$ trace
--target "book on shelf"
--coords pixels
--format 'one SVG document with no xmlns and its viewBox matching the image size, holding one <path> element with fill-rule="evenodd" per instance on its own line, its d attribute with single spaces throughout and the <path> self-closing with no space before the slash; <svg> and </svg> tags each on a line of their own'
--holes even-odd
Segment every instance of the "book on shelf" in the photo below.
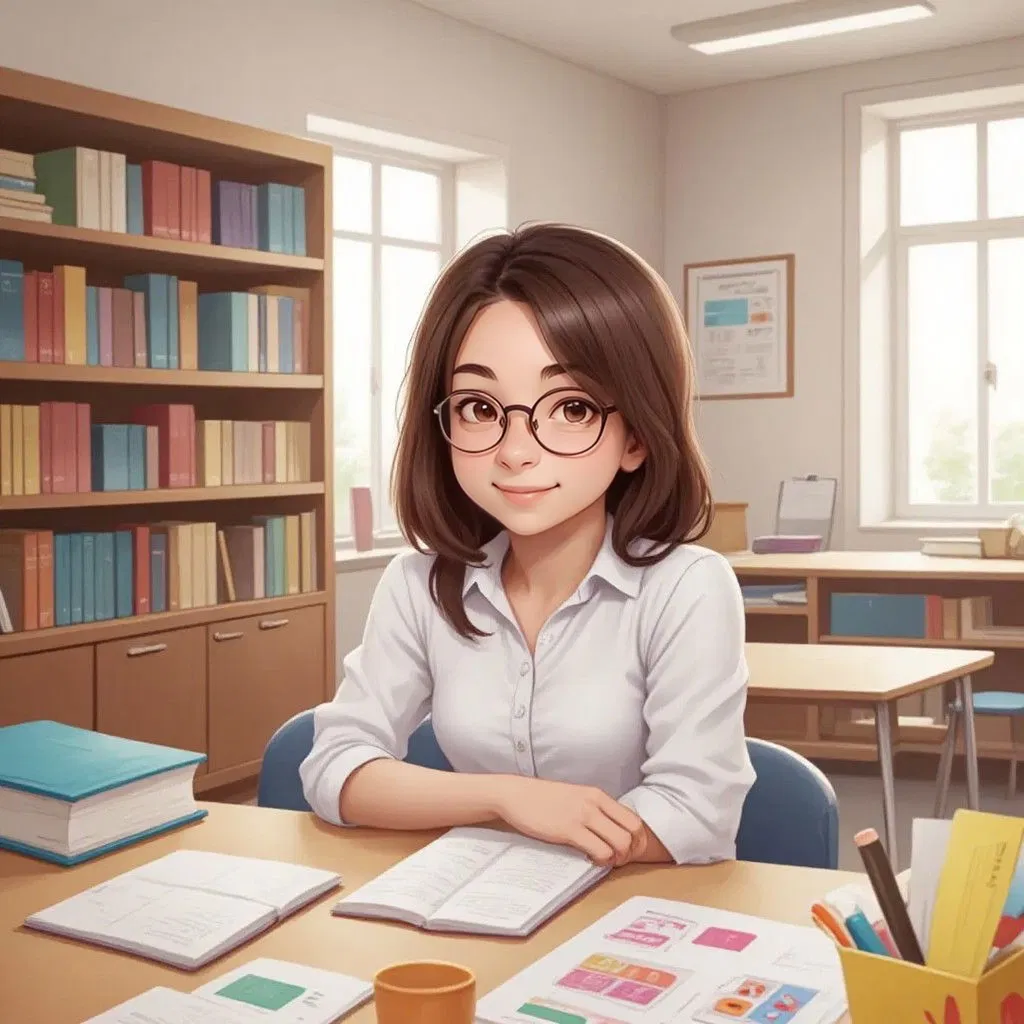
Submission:
<svg viewBox="0 0 1024 1024">
<path fill-rule="evenodd" d="M 309 372 L 309 299 L 307 290 L 258 286 L 248 291 L 199 293 L 197 282 L 166 274 L 146 273 L 126 275 L 119 285 L 89 283 L 89 272 L 82 266 L 56 265 L 49 271 L 27 270 L 20 260 L 0 258 L 0 361 L 65 365 L 293 374 Z"/>
<path fill-rule="evenodd" d="M 769 607 L 777 605 L 807 605 L 806 584 L 798 584 L 762 584 L 750 585 L 744 584 L 741 588 L 743 598 L 745 605 L 755 607 Z"/>
<path fill-rule="evenodd" d="M 197 806 L 192 785 L 197 767 L 207 755 L 123 738 L 42 719 L 0 728 L 0 846 L 65 866 L 77 864 L 152 835 L 205 817 L 207 812 Z"/>
<path fill-rule="evenodd" d="M 213 521 L 121 523 L 112 530 L 77 532 L 0 528 L 0 587 L 10 627 L 3 632 L 20 632 L 98 622 L 314 592 L 318 589 L 317 516 L 314 509 L 300 514 L 253 516 L 251 523 L 219 525 Z"/>
<path fill-rule="evenodd" d="M 243 183 L 214 179 L 211 170 L 154 159 L 130 163 L 125 154 L 83 146 L 68 146 L 35 154 L 0 150 L 0 215 L 109 232 L 231 246 L 294 255 L 306 255 L 306 204 L 304 187 L 277 182 Z"/>
<path fill-rule="evenodd" d="M 286 862 L 180 848 L 29 915 L 23 923 L 29 928 L 124 951 L 186 970 L 196 970 L 266 930 L 341 884 L 339 873 Z"/>
<path fill-rule="evenodd" d="M 427 930 L 525 937 L 575 898 L 598 882 L 610 869 L 595 865 L 583 854 L 567 847 L 544 843 L 515 833 L 480 827 L 456 827 L 340 900 L 331 910 L 334 915 L 397 920 Z"/>
<path fill-rule="evenodd" d="M 373 984 L 353 976 L 294 962 L 259 957 L 223 974 L 188 993 L 163 986 L 156 986 L 88 1020 L 82 1024 L 139 1024 L 144 1021 L 166 1024 L 258 1024 L 271 1017 L 276 1024 L 334 1024 L 373 996 Z"/>
</svg>

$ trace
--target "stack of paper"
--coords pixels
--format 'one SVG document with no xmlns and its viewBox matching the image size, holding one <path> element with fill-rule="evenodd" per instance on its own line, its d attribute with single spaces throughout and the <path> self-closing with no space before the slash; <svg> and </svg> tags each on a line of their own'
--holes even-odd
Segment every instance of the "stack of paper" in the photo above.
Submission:
<svg viewBox="0 0 1024 1024">
<path fill-rule="evenodd" d="M 83 1024 L 269 1024 L 332 1024 L 373 996 L 372 984 L 347 975 L 290 962 L 263 958 L 251 962 L 189 993 L 165 987 L 155 987 L 89 1020 Z"/>
</svg>

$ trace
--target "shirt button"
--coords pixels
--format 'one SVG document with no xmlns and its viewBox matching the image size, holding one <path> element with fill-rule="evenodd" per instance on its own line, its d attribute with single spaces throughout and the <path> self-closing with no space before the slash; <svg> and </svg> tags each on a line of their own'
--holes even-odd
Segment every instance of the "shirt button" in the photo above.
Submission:
<svg viewBox="0 0 1024 1024">
<path fill-rule="evenodd" d="M 524 705 L 520 705 L 515 708 L 514 714 L 514 718 L 522 718 L 524 715 L 526 710 Z"/>
<path fill-rule="evenodd" d="M 527 661 L 525 661 L 521 664 L 520 673 L 522 676 L 526 676 L 530 670 L 530 663 Z"/>
<path fill-rule="evenodd" d="M 526 749 L 526 745 L 524 741 L 520 740 L 516 744 L 516 749 L 520 752 L 524 752 Z"/>
</svg>

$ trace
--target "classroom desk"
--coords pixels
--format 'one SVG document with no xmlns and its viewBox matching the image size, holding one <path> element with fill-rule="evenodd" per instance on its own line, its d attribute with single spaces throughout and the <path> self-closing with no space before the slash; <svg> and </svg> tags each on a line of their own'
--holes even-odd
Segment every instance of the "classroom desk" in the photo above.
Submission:
<svg viewBox="0 0 1024 1024">
<path fill-rule="evenodd" d="M 430 934 L 405 925 L 331 917 L 330 908 L 339 896 L 337 890 L 255 939 L 197 972 L 185 972 L 126 954 L 21 928 L 26 915 L 176 848 L 189 848 L 281 859 L 339 871 L 346 891 L 351 891 L 441 833 L 408 834 L 357 829 L 344 831 L 323 823 L 310 814 L 237 805 L 205 804 L 212 812 L 204 821 L 68 870 L 10 853 L 0 853 L 0 879 L 13 880 L 0 899 L 0 968 L 3 1020 L 24 1024 L 75 1024 L 157 984 L 188 991 L 258 956 L 289 959 L 371 980 L 377 970 L 389 963 L 405 959 L 440 958 L 464 964 L 477 973 L 479 995 L 489 991 L 628 898 L 639 894 L 671 898 L 798 924 L 809 923 L 809 905 L 832 888 L 863 877 L 852 873 L 733 862 L 697 867 L 635 866 L 619 869 L 525 940 Z M 376 1016 L 371 1001 L 346 1019 L 346 1024 L 371 1024 Z"/>
<path fill-rule="evenodd" d="M 992 664 L 994 657 L 992 651 L 942 648 L 850 645 L 763 643 L 746 643 L 749 672 L 748 698 L 759 700 L 861 705 L 873 704 L 882 783 L 884 843 L 895 868 L 898 864 L 892 723 L 898 699 L 953 680 L 964 709 L 964 740 L 969 808 L 979 808 L 978 760 L 972 701 L 971 674 Z"/>
</svg>

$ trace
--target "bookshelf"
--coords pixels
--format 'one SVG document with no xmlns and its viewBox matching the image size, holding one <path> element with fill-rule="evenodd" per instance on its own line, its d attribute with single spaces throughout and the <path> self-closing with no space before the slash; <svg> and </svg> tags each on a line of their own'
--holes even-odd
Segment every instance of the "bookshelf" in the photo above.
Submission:
<svg viewBox="0 0 1024 1024">
<path fill-rule="evenodd" d="M 89 406 L 89 424 L 132 424 L 132 411 L 144 406 L 190 406 L 192 427 L 205 421 L 224 422 L 223 463 L 214 475 L 206 448 L 189 487 L 147 477 L 144 487 L 56 492 L 56 486 L 0 491 L 0 529 L 95 537 L 162 523 L 214 523 L 219 531 L 274 516 L 305 532 L 285 533 L 288 564 L 270 586 L 268 566 L 250 568 L 251 577 L 267 575 L 267 596 L 229 598 L 218 541 L 203 549 L 204 583 L 172 606 L 169 581 L 162 609 L 141 614 L 140 587 L 149 586 L 156 606 L 156 575 L 145 585 L 132 576 L 133 602 L 110 617 L 77 618 L 0 634 L 0 725 L 41 717 L 207 753 L 208 759 L 195 780 L 199 792 L 255 777 L 266 740 L 285 718 L 332 695 L 335 654 L 332 493 L 331 220 L 331 149 L 325 145 L 0 67 L 0 149 L 34 155 L 72 146 L 121 155 L 128 165 L 152 165 L 153 161 L 207 171 L 215 194 L 218 181 L 303 190 L 304 245 L 289 252 L 219 243 L 218 209 L 213 207 L 210 241 L 192 240 L 196 229 L 158 237 L 147 213 L 146 233 L 47 222 L 0 214 L 0 258 L 44 275 L 59 266 L 81 267 L 90 290 L 123 288 L 132 275 L 164 275 L 194 284 L 199 297 L 214 292 L 260 292 L 259 310 L 295 309 L 294 365 L 273 369 L 260 347 L 260 368 L 167 368 L 151 355 L 132 365 L 10 359 L 0 362 L 0 406 Z M 267 477 L 267 447 L 276 435 L 263 433 L 263 482 L 233 482 L 238 463 L 238 424 L 298 423 L 304 448 L 276 447 L 277 467 Z"/>
</svg>

